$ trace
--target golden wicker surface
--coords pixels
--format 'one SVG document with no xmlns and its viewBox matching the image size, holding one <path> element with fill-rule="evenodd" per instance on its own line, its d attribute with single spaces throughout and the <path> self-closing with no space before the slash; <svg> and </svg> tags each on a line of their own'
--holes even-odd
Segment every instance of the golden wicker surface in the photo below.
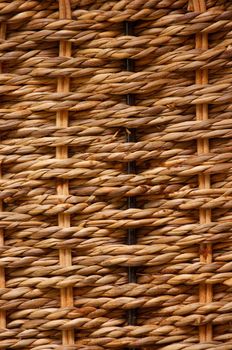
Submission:
<svg viewBox="0 0 232 350">
<path fill-rule="evenodd" d="M 67 350 L 122 350 L 126 349 L 157 350 L 232 350 L 232 100 L 232 0 L 14 0 L 0 0 L 0 79 L 1 83 L 0 128 L 0 349 Z"/>
</svg>

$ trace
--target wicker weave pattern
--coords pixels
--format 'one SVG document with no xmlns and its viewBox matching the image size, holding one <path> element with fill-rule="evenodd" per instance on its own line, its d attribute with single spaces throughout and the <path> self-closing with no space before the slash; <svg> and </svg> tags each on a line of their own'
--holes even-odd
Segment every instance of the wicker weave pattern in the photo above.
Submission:
<svg viewBox="0 0 232 350">
<path fill-rule="evenodd" d="M 0 161 L 0 349 L 67 350 L 122 350 L 126 349 L 157 350 L 232 350 L 232 263 L 232 196 L 231 192 L 232 130 L 232 86 L 230 81 L 232 64 L 232 2 L 227 0 L 27 0 L 2 0 L 0 4 L 0 78 L 1 82 L 0 125 L 1 132 Z M 134 241 L 127 240 L 132 233 Z"/>
</svg>

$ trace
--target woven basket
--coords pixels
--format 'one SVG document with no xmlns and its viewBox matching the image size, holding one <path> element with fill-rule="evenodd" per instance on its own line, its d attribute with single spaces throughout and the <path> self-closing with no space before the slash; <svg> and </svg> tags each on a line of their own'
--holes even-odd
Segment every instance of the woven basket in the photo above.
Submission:
<svg viewBox="0 0 232 350">
<path fill-rule="evenodd" d="M 1 82 L 0 123 L 1 136 L 0 155 L 0 349 L 67 350 L 232 350 L 232 66 L 232 0 L 0 0 L 0 78 Z"/>
</svg>

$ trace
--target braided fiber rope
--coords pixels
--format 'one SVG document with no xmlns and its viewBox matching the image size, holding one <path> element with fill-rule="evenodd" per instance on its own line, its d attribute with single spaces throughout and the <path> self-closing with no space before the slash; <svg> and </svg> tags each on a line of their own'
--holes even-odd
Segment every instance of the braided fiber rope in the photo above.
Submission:
<svg viewBox="0 0 232 350">
<path fill-rule="evenodd" d="M 232 91 L 232 0 L 0 0 L 0 278 L 0 350 L 232 350 Z"/>
<path fill-rule="evenodd" d="M 199 289 L 199 298 L 200 302 L 205 303 L 209 303 L 213 301 L 212 286 L 209 284 L 201 283 Z M 200 261 L 204 263 L 211 264 L 212 262 L 212 244 L 200 244 Z M 208 107 L 208 103 L 196 104 L 196 119 L 201 121 L 208 120 L 209 114 Z M 207 323 L 206 325 L 200 326 L 199 332 L 200 342 L 208 341 L 212 340 L 212 327 L 211 323 Z M 196 36 L 196 49 L 208 49 L 208 33 L 197 33 Z M 196 84 L 209 84 L 208 69 L 196 70 Z M 201 224 L 206 224 L 211 222 L 212 212 L 211 214 L 211 209 L 201 208 L 199 210 L 199 219 Z M 209 139 L 197 139 L 197 148 L 198 154 L 209 154 Z M 199 189 L 210 189 L 210 174 L 199 174 Z M 205 0 L 196 0 L 192 2 L 193 10 L 200 12 L 206 12 L 206 5 Z"/>
<path fill-rule="evenodd" d="M 5 288 L 5 273 L 4 268 L 2 265 L 0 268 L 0 288 Z M 6 316 L 5 311 L 1 309 L 0 312 L 0 326 L 1 328 L 5 328 L 6 326 Z M 0 30 L 0 37 L 3 41 L 5 39 L 6 31 L 6 25 L 5 23 L 1 23 Z M 0 244 L 1 248 L 4 247 L 4 232 L 3 228 L 0 228 Z M 2 213 L 4 209 L 3 206 L 3 201 L 4 200 L 0 199 L 0 210 Z M 0 179 L 1 179 L 3 174 L 1 173 L 3 172 L 2 167 L 2 163 L 1 161 L 0 168 Z M 4 73 L 3 72 L 3 66 L 1 62 L 0 64 L 0 74 Z"/>
<path fill-rule="evenodd" d="M 64 308 L 73 307 L 73 288 L 68 286 L 67 288 L 61 288 L 61 307 Z M 59 253 L 59 257 L 60 265 L 69 268 L 72 264 L 72 253 L 70 248 L 60 248 Z M 70 5 L 69 0 L 59 0 L 59 18 L 62 20 L 71 19 L 71 9 Z M 57 111 L 56 118 L 56 124 L 58 128 L 67 128 L 69 124 L 69 118 L 68 111 L 64 110 Z M 68 180 L 61 179 L 57 181 L 57 194 L 61 197 L 60 201 L 63 202 L 63 196 L 69 196 L 69 185 Z M 59 77 L 57 83 L 57 93 L 64 93 L 69 92 L 70 86 L 70 79 L 67 77 Z M 74 329 L 66 329 L 62 331 L 62 341 L 63 345 L 71 345 L 75 344 Z M 71 57 L 71 42 L 67 42 L 61 39 L 59 47 L 59 55 L 62 57 Z M 58 215 L 58 223 L 60 227 L 66 228 L 70 227 L 70 214 L 68 213 L 60 212 Z M 64 145 L 56 147 L 56 158 L 65 160 L 68 159 L 68 146 Z"/>
</svg>

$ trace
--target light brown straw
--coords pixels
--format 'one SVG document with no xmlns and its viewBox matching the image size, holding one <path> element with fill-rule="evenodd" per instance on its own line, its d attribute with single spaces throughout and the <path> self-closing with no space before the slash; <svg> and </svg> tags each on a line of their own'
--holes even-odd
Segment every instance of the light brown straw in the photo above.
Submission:
<svg viewBox="0 0 232 350">
<path fill-rule="evenodd" d="M 0 267 L 0 288 L 4 288 L 5 286 L 5 271 L 4 267 Z M 4 310 L 0 310 L 0 326 L 1 328 L 5 328 L 6 326 L 6 314 Z M 0 30 L 0 38 L 4 40 L 6 36 L 6 23 L 1 23 Z M 2 228 L 0 228 L 0 247 L 3 246 L 4 246 L 4 229 Z M 3 201 L 4 200 L 0 199 L 0 211 L 2 211 L 4 210 L 3 205 Z M 1 179 L 3 175 L 2 172 L 2 161 L 0 164 L 0 179 Z M 3 73 L 3 66 L 1 62 L 0 65 L 0 74 Z"/>
<path fill-rule="evenodd" d="M 0 201 L 0 307 L 1 313 L 0 350 L 232 350 L 232 126 L 232 2 L 223 0 L 69 0 L 2 0 L 0 4 L 0 20 L 1 24 L 0 59 L 2 65 L 0 75 L 0 156 L 1 162 Z M 125 141 L 125 130 L 131 135 Z"/>
<path fill-rule="evenodd" d="M 213 299 L 213 295 L 212 286 L 205 283 L 201 283 L 199 289 L 199 298 L 201 303 L 210 303 Z M 212 244 L 200 244 L 200 261 L 204 263 L 211 264 L 213 257 L 212 248 Z M 208 114 L 208 104 L 205 103 L 201 104 L 196 104 L 196 119 L 199 121 L 207 121 L 209 117 Z M 209 322 L 209 324 L 200 326 L 199 331 L 200 342 L 203 342 L 212 340 L 212 326 Z M 201 49 L 208 50 L 208 33 L 200 33 L 196 35 L 196 49 Z M 206 138 L 202 139 L 197 139 L 197 150 L 199 155 L 205 154 L 209 154 L 209 140 Z M 199 208 L 199 220 L 202 225 L 211 223 L 211 209 Z M 200 85 L 208 84 L 208 69 L 203 69 L 201 70 L 196 70 L 196 84 L 202 84 Z M 210 174 L 199 174 L 199 189 L 210 189 Z M 193 7 L 194 11 L 199 12 L 206 12 L 206 5 L 205 0 L 193 0 Z"/>
<path fill-rule="evenodd" d="M 73 307 L 73 287 L 61 288 L 61 307 Z M 71 9 L 69 0 L 59 0 L 59 19 L 71 19 Z M 60 265 L 67 267 L 72 265 L 72 256 L 71 249 L 67 248 L 68 249 L 60 249 L 59 251 Z M 68 127 L 69 121 L 69 114 L 67 110 L 62 110 L 57 112 L 56 122 L 57 127 L 64 128 Z M 62 341 L 63 345 L 73 345 L 75 342 L 74 329 L 62 330 Z M 59 77 L 57 85 L 57 92 L 64 93 L 69 92 L 70 88 L 70 79 L 66 77 Z M 61 57 L 71 57 L 71 43 L 65 40 L 60 40 L 59 55 Z M 57 194 L 61 196 L 67 196 L 69 193 L 69 184 L 68 180 L 57 180 Z M 70 214 L 60 213 L 58 216 L 58 225 L 65 228 L 70 227 Z M 68 148 L 65 144 L 61 146 L 57 146 L 56 151 L 56 155 L 57 159 L 68 159 Z"/>
</svg>

